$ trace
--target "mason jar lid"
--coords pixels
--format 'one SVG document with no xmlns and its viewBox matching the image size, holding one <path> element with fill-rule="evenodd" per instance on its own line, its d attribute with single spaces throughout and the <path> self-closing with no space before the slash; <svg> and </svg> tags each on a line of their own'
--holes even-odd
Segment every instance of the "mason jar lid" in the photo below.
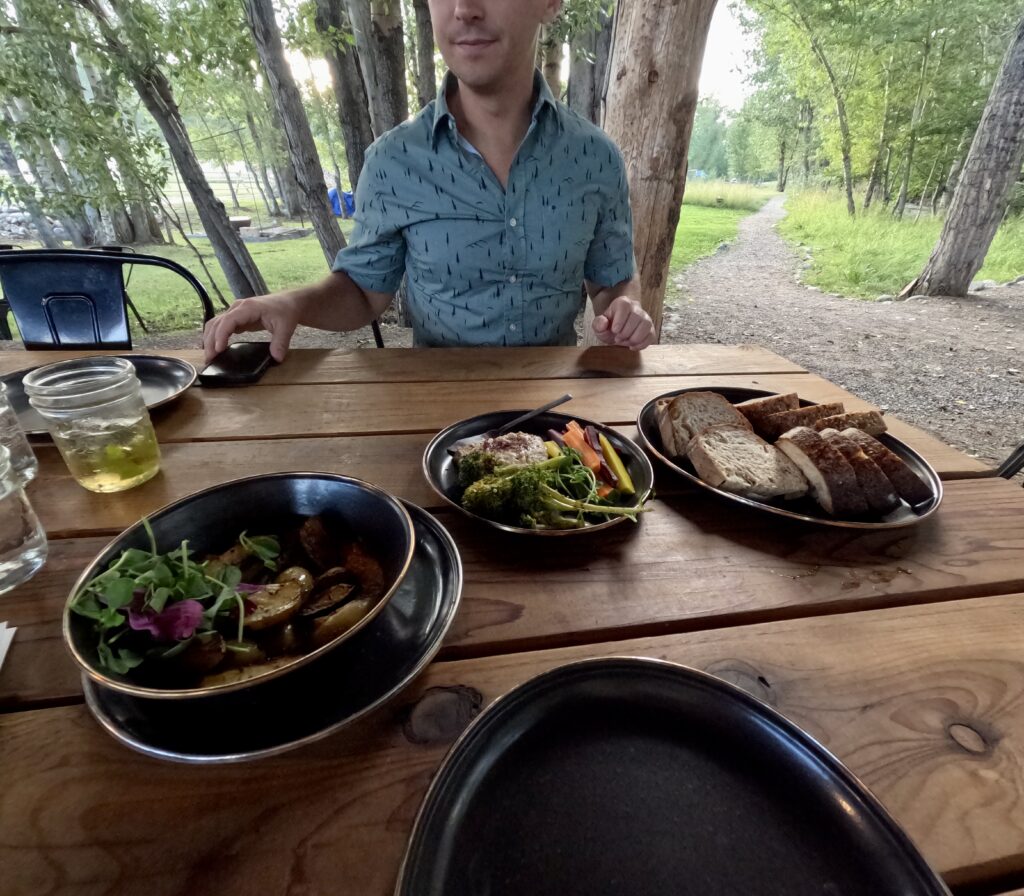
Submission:
<svg viewBox="0 0 1024 896">
<path fill-rule="evenodd" d="M 140 388 L 133 364 L 124 358 L 101 356 L 59 362 L 30 371 L 23 379 L 23 385 L 30 404 L 39 412 L 69 410 L 98 407 L 127 397 Z"/>
</svg>

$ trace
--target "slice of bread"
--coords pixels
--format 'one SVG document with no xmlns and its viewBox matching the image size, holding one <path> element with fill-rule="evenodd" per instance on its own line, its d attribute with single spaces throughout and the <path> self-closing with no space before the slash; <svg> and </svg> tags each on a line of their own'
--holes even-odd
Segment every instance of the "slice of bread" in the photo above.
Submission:
<svg viewBox="0 0 1024 896">
<path fill-rule="evenodd" d="M 820 431 L 826 429 L 832 429 L 840 432 L 845 429 L 854 428 L 865 432 L 872 436 L 876 436 L 887 431 L 887 425 L 881 413 L 872 410 L 864 412 L 853 412 L 824 418 L 814 422 L 814 428 Z"/>
<path fill-rule="evenodd" d="M 786 393 L 788 394 L 774 395 L 751 399 L 734 405 L 748 420 L 758 434 L 762 434 L 764 418 L 772 414 L 799 409 L 799 399 L 796 393 Z"/>
<path fill-rule="evenodd" d="M 659 399 L 655 405 L 655 416 L 664 451 L 669 457 L 678 456 L 680 452 L 676 448 L 675 429 L 668 414 L 668 409 L 671 399 Z"/>
<path fill-rule="evenodd" d="M 863 515 L 868 511 L 868 505 L 852 467 L 843 455 L 819 434 L 805 425 L 787 431 L 776 441 L 776 446 L 796 464 L 809 482 L 811 493 L 826 512 L 835 517 L 849 517 Z"/>
<path fill-rule="evenodd" d="M 732 425 L 719 425 L 706 428 L 692 438 L 688 446 L 687 455 L 701 479 L 710 485 L 734 493 L 757 499 L 788 498 L 802 497 L 807 491 L 809 485 L 800 470 L 777 449 L 760 438 L 749 428 Z"/>
<path fill-rule="evenodd" d="M 859 445 L 866 455 L 876 463 L 891 482 L 899 496 L 912 506 L 928 500 L 933 497 L 932 489 L 897 455 L 876 439 L 858 429 L 848 428 L 841 433 Z"/>
<path fill-rule="evenodd" d="M 684 393 L 673 398 L 665 408 L 659 427 L 663 442 L 668 450 L 668 435 L 671 431 L 672 453 L 677 456 L 684 455 L 691 439 L 703 430 L 715 425 L 733 425 L 752 431 L 750 423 L 728 400 L 718 393 L 702 391 Z"/>
<path fill-rule="evenodd" d="M 772 414 L 765 417 L 762 426 L 764 430 L 763 434 L 766 439 L 772 441 L 791 429 L 798 427 L 810 427 L 818 420 L 831 416 L 842 414 L 846 411 L 841 403 L 829 403 L 812 405 L 795 410 Z"/>
<path fill-rule="evenodd" d="M 891 483 L 877 464 L 867 456 L 857 443 L 833 429 L 822 429 L 821 434 L 828 443 L 839 450 L 851 465 L 864 495 L 870 510 L 878 515 L 886 515 L 901 505 L 900 499 Z"/>
</svg>

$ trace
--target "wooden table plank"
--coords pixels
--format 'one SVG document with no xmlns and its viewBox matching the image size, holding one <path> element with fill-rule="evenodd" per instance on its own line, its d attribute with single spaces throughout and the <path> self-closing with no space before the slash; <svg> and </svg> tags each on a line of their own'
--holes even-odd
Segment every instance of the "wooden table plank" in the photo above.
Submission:
<svg viewBox="0 0 1024 896">
<path fill-rule="evenodd" d="M 661 393 L 680 388 L 680 383 L 695 387 L 723 385 L 781 391 L 798 391 L 803 397 L 820 402 L 842 401 L 849 410 L 867 410 L 873 406 L 819 377 L 808 374 L 697 376 L 685 378 L 649 377 L 616 382 L 614 389 L 603 379 L 431 383 L 295 386 L 268 386 L 257 389 L 192 391 L 176 404 L 158 410 L 154 416 L 161 442 L 420 432 L 436 432 L 458 420 L 495 410 L 535 407 L 565 391 L 575 396 L 565 411 L 605 423 L 622 425 L 634 422 L 644 404 Z M 975 475 L 991 471 L 984 464 L 946 445 L 927 433 L 893 419 L 891 430 L 952 476 Z M 315 405 L 310 399 L 309 388 L 317 389 Z"/>
<path fill-rule="evenodd" d="M 654 510 L 636 527 L 626 523 L 592 537 L 548 540 L 496 536 L 452 512 L 439 515 L 458 543 L 465 571 L 464 599 L 443 652 L 444 657 L 471 656 L 588 642 L 1011 592 L 1024 589 L 1024 491 L 1001 479 L 949 483 L 945 503 L 935 517 L 913 528 L 868 533 L 787 523 L 759 514 L 726 513 L 715 499 L 696 492 L 654 502 Z M 80 694 L 78 676 L 64 652 L 59 625 L 61 609 L 75 579 L 107 539 L 64 539 L 51 543 L 51 558 L 42 572 L 4 598 L 4 618 L 20 629 L 0 679 L 0 707 L 15 708 L 74 699 Z"/>
<path fill-rule="evenodd" d="M 79 706 L 0 716 L 0 864 L 11 892 L 79 894 L 133 890 L 150 894 L 321 891 L 333 888 L 362 896 L 390 893 L 417 808 L 435 769 L 460 728 L 455 710 L 477 695 L 484 705 L 530 677 L 565 662 L 597 655 L 651 656 L 686 663 L 739 684 L 773 705 L 839 756 L 871 788 L 951 884 L 980 881 L 1021 870 L 1024 862 L 1024 716 L 1024 595 L 810 619 L 435 665 L 394 704 L 349 731 L 292 754 L 244 766 L 182 767 L 138 756 L 112 742 Z"/>
<path fill-rule="evenodd" d="M 270 369 L 261 384 L 341 383 L 507 379 L 512 375 L 520 379 L 540 379 L 603 376 L 621 377 L 745 373 L 803 373 L 805 369 L 761 346 L 694 344 L 690 345 L 655 345 L 641 353 L 605 346 L 582 349 L 521 348 L 437 349 L 303 349 L 293 351 L 283 364 Z M 64 359 L 106 352 L 8 352 L 0 353 L 0 375 Z M 200 350 L 152 350 L 164 355 L 181 358 L 201 369 L 205 361 Z M 151 353 L 145 348 L 137 353 Z"/>
</svg>

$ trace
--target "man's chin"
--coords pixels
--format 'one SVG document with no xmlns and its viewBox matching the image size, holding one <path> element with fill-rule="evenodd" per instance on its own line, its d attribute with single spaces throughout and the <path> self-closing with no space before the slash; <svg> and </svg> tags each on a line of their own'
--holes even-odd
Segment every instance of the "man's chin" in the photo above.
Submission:
<svg viewBox="0 0 1024 896">
<path fill-rule="evenodd" d="M 494 89 L 500 84 L 501 74 L 497 67 L 492 64 L 471 64 L 461 63 L 454 66 L 450 65 L 449 68 L 459 83 L 464 85 L 470 89 L 479 92 L 488 92 Z"/>
</svg>

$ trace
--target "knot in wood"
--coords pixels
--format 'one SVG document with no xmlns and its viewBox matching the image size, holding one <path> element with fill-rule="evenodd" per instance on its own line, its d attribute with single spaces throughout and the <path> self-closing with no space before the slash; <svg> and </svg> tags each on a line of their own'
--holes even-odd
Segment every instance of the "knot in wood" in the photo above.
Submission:
<svg viewBox="0 0 1024 896">
<path fill-rule="evenodd" d="M 651 69 L 648 73 L 647 79 L 650 84 L 654 84 L 658 82 L 660 76 L 659 72 L 655 69 Z"/>
<path fill-rule="evenodd" d="M 474 688 L 459 686 L 429 688 L 410 709 L 403 726 L 403 734 L 409 742 L 423 745 L 449 743 L 455 740 L 475 716 L 479 714 L 483 701 L 483 695 Z"/>
<path fill-rule="evenodd" d="M 705 671 L 719 678 L 744 690 L 757 699 L 770 705 L 776 705 L 777 699 L 769 680 L 758 668 L 747 662 L 740 660 L 724 660 L 713 663 L 707 667 Z"/>
<path fill-rule="evenodd" d="M 991 746 L 982 734 L 973 727 L 964 723 L 959 722 L 950 724 L 947 728 L 947 733 L 953 742 L 965 752 L 975 755 L 985 755 L 991 751 Z"/>
</svg>

